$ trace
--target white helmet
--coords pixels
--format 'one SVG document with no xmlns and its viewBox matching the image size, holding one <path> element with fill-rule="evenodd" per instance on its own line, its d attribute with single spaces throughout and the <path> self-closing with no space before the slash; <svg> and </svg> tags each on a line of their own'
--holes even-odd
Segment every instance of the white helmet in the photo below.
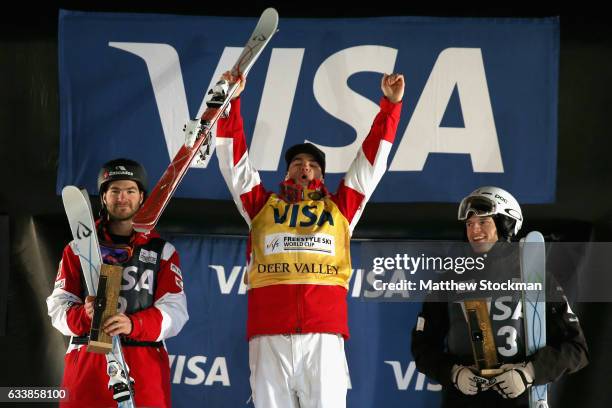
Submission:
<svg viewBox="0 0 612 408">
<path fill-rule="evenodd" d="M 477 189 L 471 193 L 461 201 L 458 212 L 458 220 L 463 221 L 467 219 L 472 215 L 483 216 L 492 216 L 499 215 L 508 221 L 501 224 L 496 223 L 498 229 L 503 228 L 500 232 L 508 238 L 515 236 L 519 231 L 522 225 L 523 220 L 522 213 L 520 206 L 516 199 L 508 192 L 500 188 L 492 186 L 485 186 Z"/>
</svg>

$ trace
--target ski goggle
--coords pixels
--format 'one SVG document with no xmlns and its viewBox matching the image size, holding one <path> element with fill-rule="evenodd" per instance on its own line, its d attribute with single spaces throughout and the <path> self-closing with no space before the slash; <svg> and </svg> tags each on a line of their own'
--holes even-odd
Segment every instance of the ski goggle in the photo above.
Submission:
<svg viewBox="0 0 612 408">
<path fill-rule="evenodd" d="M 128 262 L 131 258 L 133 254 L 133 250 L 131 246 L 125 245 L 113 245 L 101 244 L 100 249 L 102 257 L 104 263 L 113 265 L 122 264 Z"/>
<path fill-rule="evenodd" d="M 458 220 L 462 221 L 468 219 L 472 215 L 481 216 L 479 217 L 487 216 L 491 216 L 497 213 L 497 207 L 496 203 L 492 200 L 485 197 L 477 196 L 469 197 L 463 200 L 459 208 L 458 215 Z"/>
</svg>

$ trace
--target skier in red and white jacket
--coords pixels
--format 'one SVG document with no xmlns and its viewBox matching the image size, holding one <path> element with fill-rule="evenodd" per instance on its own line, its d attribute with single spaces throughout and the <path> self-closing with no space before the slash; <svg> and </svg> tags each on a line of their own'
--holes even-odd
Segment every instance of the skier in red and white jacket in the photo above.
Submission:
<svg viewBox="0 0 612 408">
<path fill-rule="evenodd" d="M 384 173 L 400 117 L 405 80 L 401 74 L 384 75 L 381 82 L 383 97 L 372 127 L 335 194 L 330 193 L 324 184 L 325 154 L 313 144 L 305 143 L 293 146 L 286 151 L 287 174 L 277 194 L 265 189 L 257 172 L 249 161 L 238 96 L 245 87 L 244 77 L 236 78 L 227 71 L 223 77 L 230 82 L 241 82 L 232 102 L 229 116 L 217 122 L 217 153 L 221 171 L 237 206 L 250 228 L 248 251 L 248 310 L 247 333 L 249 344 L 250 383 L 255 406 L 268 408 L 319 407 L 345 407 L 348 382 L 348 371 L 344 350 L 344 340 L 349 336 L 346 295 L 351 272 L 350 238 L 367 202 Z"/>
<path fill-rule="evenodd" d="M 146 173 L 141 165 L 129 159 L 116 159 L 105 164 L 99 174 L 98 185 L 102 206 L 102 216 L 96 223 L 101 252 L 105 263 L 120 265 L 124 268 L 119 301 L 119 312 L 102 323 L 104 331 L 111 335 L 120 335 L 125 359 L 128 365 L 133 382 L 134 398 L 137 406 L 171 407 L 169 358 L 163 340 L 178 334 L 188 319 L 187 307 L 178 255 L 173 245 L 162 239 L 155 230 L 147 234 L 135 232 L 132 227 L 132 218 L 145 199 L 146 189 Z M 116 406 L 109 384 L 106 357 L 102 354 L 88 352 L 85 348 L 93 314 L 93 298 L 87 295 L 79 259 L 71 243 L 64 248 L 53 292 L 47 299 L 48 312 L 54 327 L 67 336 L 72 336 L 65 358 L 65 366 L 62 384 L 68 391 L 68 400 L 60 405 L 66 407 L 103 407 Z"/>
</svg>

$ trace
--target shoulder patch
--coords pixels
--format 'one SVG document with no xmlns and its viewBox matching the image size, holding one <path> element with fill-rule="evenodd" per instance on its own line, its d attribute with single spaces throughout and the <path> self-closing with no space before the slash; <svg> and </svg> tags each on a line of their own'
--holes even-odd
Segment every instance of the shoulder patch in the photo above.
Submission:
<svg viewBox="0 0 612 408">
<path fill-rule="evenodd" d="M 63 289 L 65 286 L 65 279 L 60 279 L 56 281 L 54 285 L 54 289 Z"/>
<path fill-rule="evenodd" d="M 170 264 L 170 269 L 177 275 L 182 278 L 182 273 L 180 268 L 173 263 Z"/>
<path fill-rule="evenodd" d="M 425 319 L 422 317 L 420 316 L 417 318 L 416 331 L 420 331 L 420 332 L 424 331 Z"/>
<path fill-rule="evenodd" d="M 63 260 L 60 260 L 58 267 L 57 275 L 56 276 L 56 280 L 59 280 L 61 276 L 62 270 Z"/>
<path fill-rule="evenodd" d="M 139 256 L 139 261 L 146 263 L 156 264 L 158 255 L 155 251 L 149 251 L 145 249 L 141 249 Z"/>
</svg>

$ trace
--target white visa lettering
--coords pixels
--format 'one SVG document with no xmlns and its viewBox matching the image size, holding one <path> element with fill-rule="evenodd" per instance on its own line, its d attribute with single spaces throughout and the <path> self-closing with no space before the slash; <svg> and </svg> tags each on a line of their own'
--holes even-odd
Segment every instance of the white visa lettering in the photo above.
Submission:
<svg viewBox="0 0 612 408">
<path fill-rule="evenodd" d="M 393 369 L 394 374 L 398 390 L 407 390 L 416 372 L 417 376 L 415 383 L 415 391 L 423 391 L 426 377 L 423 373 L 418 372 L 414 361 L 410 361 L 405 372 L 402 369 L 400 361 L 384 361 L 385 363 L 390 365 Z M 441 385 L 427 382 L 427 391 L 439 391 L 443 388 Z"/>
<path fill-rule="evenodd" d="M 476 48 L 447 48 L 440 53 L 427 82 L 416 105 L 415 109 L 390 166 L 390 171 L 422 171 L 429 153 L 470 154 L 473 172 L 504 173 L 498 138 L 486 78 L 481 50 Z M 455 87 L 458 92 L 464 124 L 464 128 L 439 127 Z"/>
<path fill-rule="evenodd" d="M 185 385 L 198 385 L 202 384 L 206 386 L 212 386 L 218 384 L 229 387 L 231 385 L 226 361 L 225 357 L 215 357 L 207 374 L 204 367 L 208 359 L 206 356 L 195 355 L 187 359 L 185 355 L 169 355 L 170 369 L 174 369 L 172 377 L 172 383 L 177 384 L 181 384 L 183 379 Z M 187 372 L 185 374 L 185 363 L 186 361 Z"/>
</svg>

